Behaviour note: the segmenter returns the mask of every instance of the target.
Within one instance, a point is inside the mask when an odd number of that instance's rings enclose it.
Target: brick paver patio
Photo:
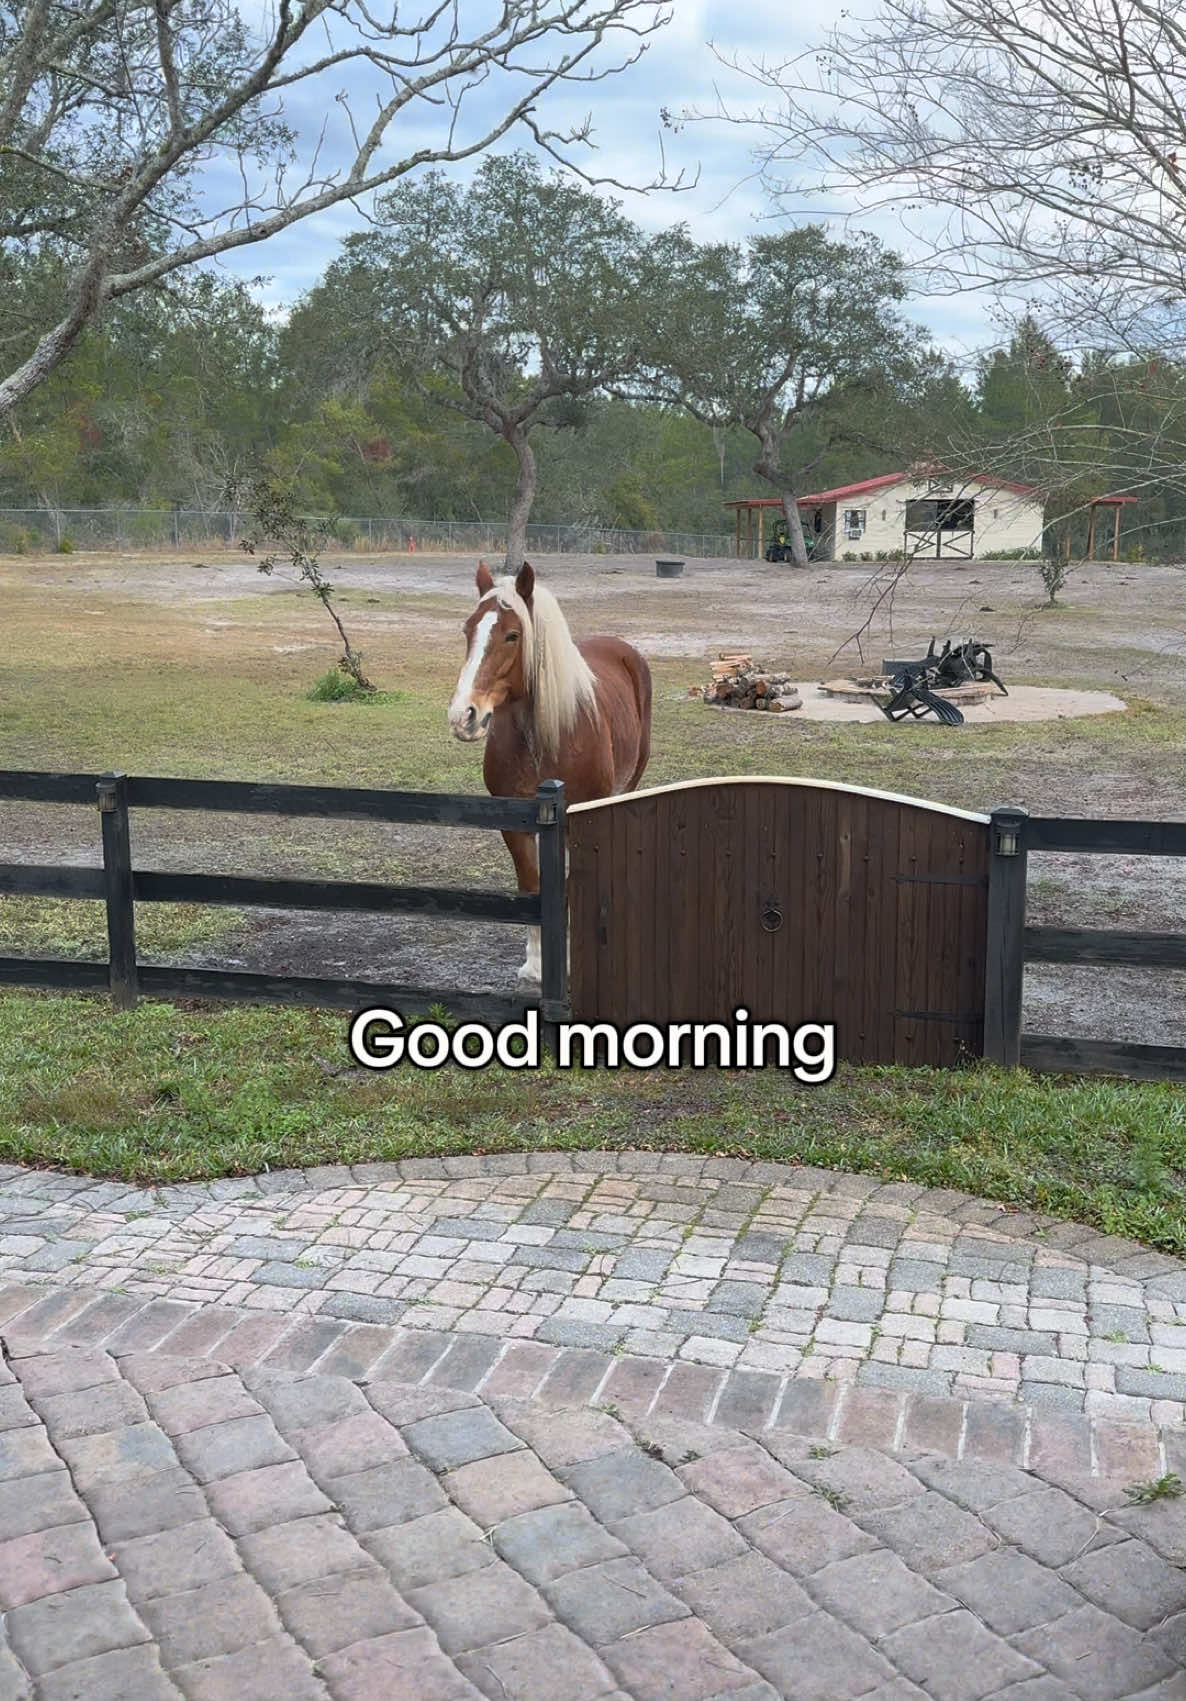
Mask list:
[[[998,1694],[1022,1701],[1186,1701],[1186,1497],[1135,1505],[1127,1490],[1186,1468],[1186,1266],[1082,1227],[1002,1211],[959,1194],[799,1168],[633,1153],[515,1156],[328,1169],[149,1191],[43,1173],[0,1169],[0,1701],[304,1701],[614,1698],[975,1701]]]

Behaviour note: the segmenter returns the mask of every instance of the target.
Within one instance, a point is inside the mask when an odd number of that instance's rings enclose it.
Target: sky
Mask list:
[[[721,96],[733,112],[752,110],[760,96],[755,84],[729,66],[729,59],[783,61],[817,44],[842,15],[842,0],[818,0],[810,7],[743,6],[732,0],[674,0],[671,21],[655,34],[640,61],[621,73],[584,87],[554,89],[540,115],[558,130],[592,119],[594,148],[573,150],[585,170],[628,184],[647,183],[665,169],[692,186],[678,192],[629,193],[605,188],[645,230],[656,230],[682,221],[699,240],[739,240],[751,233],[842,212],[819,200],[788,216],[777,213],[757,180],[754,152],[760,133],[750,125],[711,119],[684,124],[675,133],[661,122],[660,111],[713,113]],[[317,281],[347,233],[366,227],[365,212],[343,204],[259,245],[242,248],[223,259],[224,269],[244,279],[264,277],[258,293],[277,317]],[[297,132],[299,156],[333,166],[347,156],[346,108],[336,96],[344,95],[359,124],[373,108],[378,87],[369,68],[346,67],[288,93],[285,117]],[[985,296],[914,297],[904,311],[966,370],[978,351],[1000,342]],[[442,134],[441,111],[420,109],[398,122],[390,158],[403,157]],[[507,88],[494,82],[475,92],[470,103],[473,120],[489,119],[503,109]],[[902,250],[902,229],[891,217],[871,215],[857,224]],[[534,147],[522,128],[496,144],[494,152]],[[462,0],[462,20],[485,11],[483,0]],[[478,160],[448,168],[463,181],[477,168]],[[845,234],[837,219],[832,234]]]

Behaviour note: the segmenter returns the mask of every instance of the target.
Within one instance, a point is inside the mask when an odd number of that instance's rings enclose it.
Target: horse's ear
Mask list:
[[[535,585],[535,572],[530,563],[524,562],[516,577],[515,584],[516,591],[525,604],[530,605]]]
[[[479,561],[476,577],[476,585],[481,596],[485,596],[494,589],[495,582],[492,574],[484,559]]]

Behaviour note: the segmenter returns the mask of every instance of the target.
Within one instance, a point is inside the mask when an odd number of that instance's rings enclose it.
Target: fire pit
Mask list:
[[[995,695],[1008,696],[1008,692],[993,670],[993,656],[985,645],[972,641],[953,647],[949,641],[937,652],[933,636],[926,655],[918,660],[883,660],[881,674],[870,678],[832,681],[820,688],[828,696],[839,696],[848,701],[872,700],[891,721],[932,716],[947,725],[963,725],[964,717],[960,706],[982,702]]]

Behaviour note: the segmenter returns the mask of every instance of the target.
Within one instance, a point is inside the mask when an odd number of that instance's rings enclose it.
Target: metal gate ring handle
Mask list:
[[[768,902],[762,908],[760,918],[763,929],[771,933],[778,931],[783,924],[783,914],[781,909],[775,902]]]

